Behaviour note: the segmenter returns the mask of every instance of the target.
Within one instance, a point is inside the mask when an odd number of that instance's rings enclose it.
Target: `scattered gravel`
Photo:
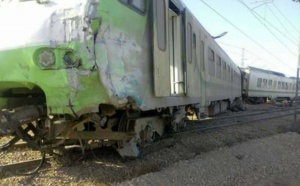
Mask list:
[[[0,151],[0,165],[10,164],[11,163],[23,161],[27,160],[31,160],[38,159],[41,157],[40,152],[34,151],[26,147],[20,148],[16,147],[12,147],[4,151]],[[0,138],[0,145],[2,145],[9,141],[12,138],[8,137],[2,137],[4,138]]]
[[[161,171],[148,174],[120,184],[118,185],[227,185],[273,185],[277,184],[282,185],[300,185],[300,135],[296,133],[285,133],[262,139],[254,140],[231,147],[220,148],[214,151],[198,156],[194,159],[186,161],[182,161]]]
[[[101,149],[87,152],[84,157],[80,154],[80,150],[73,152],[71,156],[59,157],[60,161],[69,162],[69,166],[58,166],[56,162],[51,161],[52,166],[46,167],[33,176],[17,176],[10,174],[0,175],[0,185],[108,185],[121,182],[154,172],[163,171],[168,169],[178,162],[193,161],[193,158],[200,159],[215,150],[224,153],[219,149],[227,149],[234,148],[240,144],[253,139],[264,138],[288,132],[294,117],[286,117],[282,118],[248,124],[203,132],[195,132],[161,140],[143,150],[142,157],[135,160],[127,160],[121,159],[119,155],[113,150],[109,148]],[[12,161],[19,161],[21,156],[26,159],[30,158],[34,159],[39,157],[39,153],[28,150],[24,151],[20,149],[11,149],[10,151],[0,152],[0,165]],[[249,105],[246,112],[228,112],[223,115],[233,115],[253,112],[257,110],[266,110],[277,107],[270,105]],[[185,170],[173,170],[178,173],[183,172],[187,174]],[[239,157],[245,158],[245,154],[237,155]],[[228,183],[235,183],[239,184],[239,182],[228,181]],[[211,177],[220,177],[217,173]],[[235,180],[236,176],[234,174],[231,179]],[[217,164],[212,164],[211,170]],[[184,178],[189,180],[189,177]],[[24,156],[21,154],[25,152]],[[36,153],[31,155],[29,153]]]

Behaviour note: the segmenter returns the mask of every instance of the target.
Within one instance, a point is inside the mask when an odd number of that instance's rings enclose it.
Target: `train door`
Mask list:
[[[197,36],[195,32],[192,30],[198,30],[195,28],[193,28],[193,17],[191,13],[188,9],[185,9],[185,16],[184,20],[185,24],[185,56],[186,76],[186,92],[187,96],[194,97],[201,95],[200,90],[200,65],[198,65],[197,57],[196,53],[197,43]]]
[[[200,79],[201,87],[200,85],[201,100],[202,106],[204,106],[206,101],[206,80],[205,63],[205,54],[206,56],[205,47],[205,43],[206,35],[201,32],[199,34],[200,44],[200,48],[199,46],[200,52],[199,50],[200,56],[200,60],[201,68]]]
[[[170,64],[171,86],[171,94],[174,95],[183,95],[185,92],[185,88],[183,68],[182,51],[182,27],[183,29],[181,20],[180,9],[171,1],[170,0],[169,9],[169,26],[168,24],[169,30],[169,56]]]
[[[155,95],[160,97],[165,96],[170,96],[171,92],[171,88],[170,84],[171,80],[170,78],[169,49],[168,43],[169,39],[168,34],[169,36],[169,30],[168,23],[169,19],[168,15],[169,7],[169,0],[160,0],[158,1],[153,1],[153,49],[154,71],[154,89]]]
[[[182,33],[182,26],[180,10],[171,0],[160,0],[158,1],[153,1],[153,8],[154,12],[153,17],[153,43],[154,77],[154,86],[155,96],[160,96],[181,95],[185,93],[184,84],[183,66],[182,59]]]

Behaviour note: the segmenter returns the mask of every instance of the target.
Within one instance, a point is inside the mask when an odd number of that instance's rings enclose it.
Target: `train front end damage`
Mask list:
[[[24,1],[15,0],[11,1],[4,1],[0,3],[0,78],[0,106],[1,110],[0,117],[0,136],[11,135],[15,137],[14,143],[20,137],[35,149],[41,149],[47,146],[53,148],[63,143],[71,143],[79,139],[73,140],[69,131],[72,129],[78,131],[84,131],[88,124],[78,122],[96,118],[100,103],[104,104],[109,103],[107,94],[100,80],[95,60],[94,43],[94,37],[100,24],[101,18],[97,14],[98,2],[94,0],[78,0],[66,1],[62,0],[40,1]]]
[[[60,0],[35,0],[23,1],[15,0],[0,4],[0,36],[0,136],[9,135],[14,137],[0,148],[5,149],[12,145],[20,139],[27,142],[33,149],[50,152],[57,150],[64,150],[66,146],[80,147],[84,150],[104,146],[112,146],[117,149],[121,156],[137,157],[139,155],[138,144],[143,145],[152,142],[155,136],[161,136],[164,131],[164,120],[158,115],[140,114],[138,105],[142,103],[135,90],[140,90],[138,86],[131,88],[138,83],[133,74],[140,74],[133,63],[144,65],[144,63],[139,63],[131,54],[142,54],[140,47],[147,37],[138,32],[142,26],[145,31],[147,16],[136,15],[140,21],[137,27],[129,27],[118,20],[123,16],[129,17],[135,14],[120,1],[102,0],[74,0],[70,1]],[[135,29],[138,36],[131,34],[131,42],[128,41],[126,46],[130,44],[131,48],[122,47],[119,40],[115,40],[115,35],[127,39],[127,33],[132,33],[130,29]],[[121,47],[122,52],[114,53]],[[110,87],[113,83],[120,86]],[[124,61],[124,65],[119,65],[120,61]],[[120,8],[115,10],[110,7]],[[130,75],[127,79],[124,75]],[[145,48],[149,48],[148,43]]]
[[[0,81],[0,107],[9,109],[29,105],[47,105],[48,114],[75,114],[79,115],[97,110],[98,104],[93,105],[95,101],[106,103],[105,92],[99,81],[94,54],[94,39],[92,25],[101,20],[93,10],[94,5],[91,1],[77,0],[70,2],[60,0],[56,0],[43,4],[37,3],[37,1],[14,1],[1,5],[0,18],[1,29],[0,34],[0,66],[1,70]],[[84,97],[81,102],[76,101]]]

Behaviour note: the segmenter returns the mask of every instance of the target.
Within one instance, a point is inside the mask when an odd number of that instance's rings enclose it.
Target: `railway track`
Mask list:
[[[289,108],[284,108],[274,109],[270,109],[266,111],[266,109],[259,110],[253,111],[252,112],[247,114],[243,114],[243,111],[242,114],[240,114],[229,116],[218,116],[211,118],[201,119],[200,122],[211,120],[217,120],[233,118],[237,117],[248,116],[252,116],[264,114],[280,112],[285,111],[294,111],[296,107],[293,107]],[[296,109],[299,110],[300,108],[300,107],[297,107]]]
[[[212,118],[205,119],[198,121],[189,120],[185,129],[179,132],[164,136],[163,138],[170,137],[187,133],[195,132],[199,131],[203,131],[220,128],[248,123],[253,122],[289,116],[294,114],[295,108],[289,108],[287,109],[273,109],[269,111],[258,112],[246,114],[240,114],[232,116],[223,116]],[[0,165],[0,173],[8,172],[12,172],[23,175],[26,175],[34,173],[39,170],[46,161],[50,159],[50,157],[46,158],[42,155],[41,159],[30,160],[17,163],[10,164],[4,165]],[[26,143],[22,142],[17,143],[12,146],[19,148],[27,147]],[[24,171],[22,170],[27,170],[36,167],[33,171],[24,173],[18,173]],[[300,108],[297,108],[298,111]]]
[[[0,165],[0,173],[12,172],[14,173],[19,172],[16,174],[23,175],[27,175],[32,174],[37,167],[41,164],[42,160],[43,159],[37,159],[33,160],[29,160],[16,163],[9,164],[5,165]],[[33,170],[34,168],[33,172],[26,172],[22,173],[22,171],[27,170],[32,168]],[[45,161],[50,160],[50,158],[46,158]]]
[[[184,131],[181,131],[175,134],[190,133],[188,132],[203,131],[213,129],[221,128],[231,126],[243,124],[253,122],[284,117],[292,115],[294,115],[295,108],[289,108],[287,109],[282,109],[267,111],[262,112],[230,116],[219,117],[204,119],[199,121],[195,121],[191,120],[187,121],[187,126]],[[298,113],[300,108],[296,108]]]
[[[35,173],[41,169],[43,165],[47,164],[47,161],[50,160],[51,157],[46,157],[46,154],[42,152],[41,153],[41,158],[39,159],[29,160],[16,163],[13,163],[4,165],[0,165],[0,174],[3,174],[9,172],[19,175],[30,175]]]

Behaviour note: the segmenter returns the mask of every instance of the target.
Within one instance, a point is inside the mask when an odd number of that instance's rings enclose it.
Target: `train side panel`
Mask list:
[[[199,104],[208,106],[211,102],[221,100],[234,100],[235,97],[240,97],[236,92],[234,77],[234,73],[239,73],[235,65],[201,25],[193,15],[181,4],[177,5],[175,1],[163,10],[157,9],[156,4],[148,3],[146,13],[141,15],[133,11],[129,13],[124,9],[129,8],[118,2],[103,1],[102,6],[102,10],[118,16],[130,19],[120,22],[114,21],[113,16],[103,14],[103,23],[101,26],[96,45],[98,64],[100,67],[100,76],[103,83],[106,87],[112,101],[116,107],[120,106],[116,102],[128,101],[128,97],[132,98],[137,107],[143,110],[148,110],[156,108],[171,106],[191,104]],[[157,21],[152,22],[151,12],[156,12],[165,10],[165,14],[168,18],[165,23],[167,28],[166,31],[164,48],[171,54],[163,61],[159,62],[160,67],[156,68],[155,56],[151,57],[152,53],[151,42],[155,45],[159,45],[158,38],[163,36],[152,36],[153,32],[148,31],[158,29]],[[169,68],[167,79],[162,79],[165,83],[157,86],[163,86],[169,93],[164,92],[162,96],[153,93],[157,87],[154,81],[156,72],[160,68],[164,71]],[[128,21],[135,21],[139,26],[132,27],[125,24]],[[209,63],[209,53],[205,53],[213,51],[214,62]],[[226,72],[222,68],[222,60],[227,61]],[[115,6],[124,11],[113,12],[115,10],[109,10]],[[179,11],[185,11],[185,15],[176,13]],[[201,72],[201,60],[205,63]],[[222,73],[226,74],[226,80],[222,79]],[[179,59],[174,56],[180,52]],[[223,92],[219,94],[221,85]],[[206,90],[204,96],[202,89]],[[159,46],[155,50],[161,50]],[[179,68],[173,68],[177,65]]]
[[[62,0],[50,0],[48,1],[8,1],[7,6],[0,6],[0,25],[4,27],[0,31],[0,98],[0,106],[15,111],[1,110],[0,135],[8,135],[15,134],[33,148],[49,152],[71,146],[80,144],[83,150],[88,147],[82,144],[89,144],[89,147],[113,146],[122,157],[138,157],[139,148],[150,144],[166,132],[176,132],[185,125],[187,114],[195,114],[199,120],[206,108],[210,115],[226,110],[240,95],[238,79],[238,68],[180,0],[91,0],[87,1],[81,0],[68,1]],[[19,33],[19,28],[12,27],[11,20],[15,25],[24,27],[24,31]],[[21,16],[16,17],[15,8],[19,11]],[[32,130],[33,137],[28,130]]]
[[[236,65],[232,61],[225,53],[216,43],[209,34],[206,38],[206,54],[205,58],[206,92],[206,105],[212,102],[226,100],[232,103],[236,98],[241,97],[241,82],[240,84],[241,76],[240,71]]]
[[[247,75],[248,79],[246,80],[247,84],[243,86],[248,87],[246,91],[246,94],[248,98],[259,99],[267,99],[265,98],[276,99],[280,98],[283,99],[293,99],[295,96],[295,91],[296,83],[295,79],[285,77],[283,74],[256,68],[252,67],[251,67],[246,71],[248,72],[244,71]]]

